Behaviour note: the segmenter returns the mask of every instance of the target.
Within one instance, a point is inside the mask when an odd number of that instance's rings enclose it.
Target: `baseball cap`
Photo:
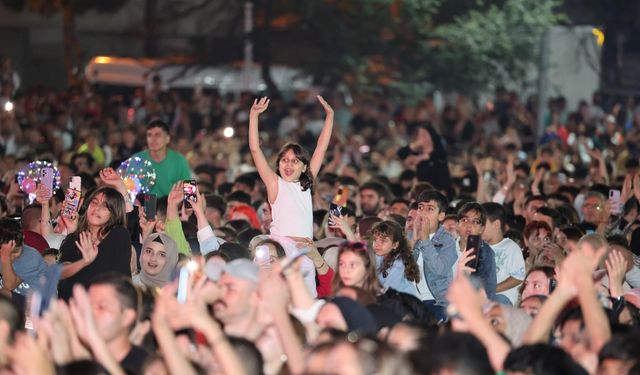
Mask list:
[[[239,258],[231,261],[225,264],[223,268],[223,273],[227,273],[232,276],[238,278],[243,279],[255,283],[259,283],[259,268],[257,264],[248,259],[243,258]]]

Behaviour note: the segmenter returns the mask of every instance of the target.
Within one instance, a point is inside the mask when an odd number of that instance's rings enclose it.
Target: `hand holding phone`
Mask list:
[[[40,181],[42,185],[46,187],[49,193],[48,198],[50,199],[53,193],[54,181],[54,169],[50,167],[44,167],[41,171],[41,177]]]
[[[185,180],[183,183],[183,200],[191,202],[196,202],[197,200],[197,184],[195,180]]]
[[[610,190],[609,191],[609,200],[611,208],[611,213],[615,215],[621,214],[622,208],[621,198],[621,194],[620,190],[612,189]]]
[[[157,197],[153,194],[145,194],[144,197],[144,210],[145,216],[148,221],[155,221],[156,217],[157,207]]]
[[[75,215],[78,210],[80,204],[81,192],[81,176],[72,176],[65,198],[64,208],[62,213],[63,217],[67,218],[71,218]]]
[[[466,250],[472,250],[470,255],[475,255],[475,258],[467,262],[466,266],[473,268],[477,271],[479,263],[480,253],[480,235],[469,235],[467,239]]]

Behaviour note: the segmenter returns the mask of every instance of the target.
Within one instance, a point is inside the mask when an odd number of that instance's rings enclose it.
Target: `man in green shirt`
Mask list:
[[[152,120],[147,126],[146,135],[147,145],[147,149],[135,155],[150,162],[154,168],[156,173],[156,179],[155,184],[150,193],[154,194],[159,197],[167,196],[171,190],[174,183],[183,180],[191,179],[191,172],[187,160],[181,155],[168,147],[171,140],[169,126],[164,122],[160,120]]]

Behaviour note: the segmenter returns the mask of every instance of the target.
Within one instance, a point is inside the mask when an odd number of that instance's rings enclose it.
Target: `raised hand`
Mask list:
[[[11,263],[11,256],[12,252],[15,247],[16,244],[14,240],[12,240],[0,245],[0,260],[2,260],[2,262],[6,264]]]
[[[250,115],[254,115],[256,116],[264,112],[268,107],[270,100],[266,97],[262,97],[259,101],[255,99],[250,111]]]
[[[334,114],[334,110],[333,109],[326,101],[322,96],[318,95],[317,94],[317,98],[320,103],[323,107],[327,115],[332,115]]]
[[[124,185],[122,178],[111,168],[103,168],[99,173],[101,181],[106,185],[113,187],[117,189]]]
[[[168,196],[168,205],[172,207],[177,208],[179,204],[183,201],[184,197],[183,187],[184,183],[185,182],[181,181],[175,184],[174,184]]]
[[[87,232],[83,232],[79,234],[79,240],[75,242],[77,247],[82,254],[83,260],[85,265],[89,265],[94,261],[98,254],[98,250],[97,243],[94,242],[91,237],[91,233]]]
[[[143,239],[144,239],[151,234],[152,234],[157,222],[157,220],[148,220],[145,215],[144,210],[139,210],[139,225],[142,231],[142,235]]]
[[[79,217],[77,212],[75,212],[70,216],[72,217],[65,217],[64,215],[60,215],[59,218],[58,226],[55,226],[57,230],[59,225],[62,230],[66,229],[66,233],[72,233],[76,231],[78,226]],[[83,205],[82,204],[81,202],[79,206]]]
[[[636,174],[633,178],[633,193],[637,200],[640,201],[640,174]]]
[[[49,201],[51,197],[52,193],[51,192],[47,187],[46,185],[42,184],[40,184],[36,193],[36,201],[44,208],[49,206]]]
[[[608,275],[610,296],[615,298],[623,295],[623,284],[626,272],[627,272],[627,261],[621,253],[616,250],[612,250],[605,262],[606,269]]]

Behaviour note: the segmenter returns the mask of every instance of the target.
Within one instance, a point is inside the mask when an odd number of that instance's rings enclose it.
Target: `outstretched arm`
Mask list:
[[[259,101],[255,99],[250,111],[249,128],[249,145],[252,157],[257,170],[267,189],[269,203],[274,203],[277,196],[278,190],[278,176],[271,168],[260,147],[258,124],[258,116],[268,108],[269,101],[266,97],[262,97]]]
[[[332,130],[333,126],[334,112],[332,108],[321,96],[317,96],[318,100],[324,108],[326,115],[324,126],[319,136],[316,147],[310,162],[310,169],[314,178],[317,176],[323,163],[326,152],[331,139]]]

